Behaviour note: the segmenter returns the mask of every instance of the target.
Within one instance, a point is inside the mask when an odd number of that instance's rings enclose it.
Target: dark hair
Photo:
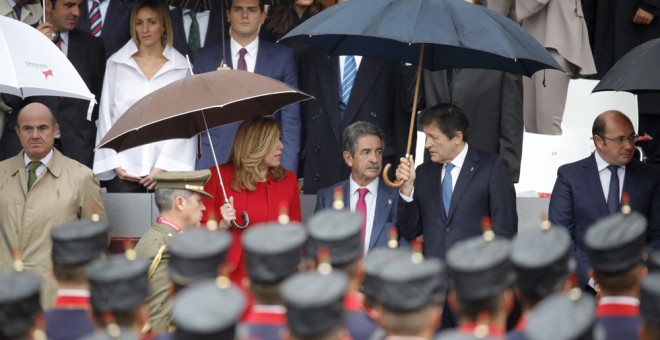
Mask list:
[[[115,324],[121,327],[130,328],[137,319],[139,315],[141,306],[136,307],[127,311],[115,311],[111,313],[114,318]],[[105,316],[103,311],[93,310],[93,318],[98,328],[104,328],[108,326],[106,322]]]
[[[54,276],[60,285],[61,284],[67,283],[74,284],[79,284],[87,282],[86,269],[86,265],[69,265],[53,263],[53,272]]]
[[[373,135],[379,137],[384,149],[384,141],[385,137],[383,131],[375,124],[363,121],[358,121],[349,125],[344,131],[342,137],[342,143],[343,151],[348,151],[351,155],[355,155],[356,149],[357,139],[364,135]]]
[[[263,12],[265,11],[265,1],[263,0],[258,0],[259,2],[259,7],[262,13]],[[233,0],[225,0],[227,5],[227,7],[226,5],[227,10],[231,10],[231,9],[233,5]]]
[[[269,7],[268,14],[263,27],[270,37],[274,40],[278,40],[291,30],[292,26],[295,21],[294,17],[296,14],[292,7],[294,6],[296,0],[291,0],[289,5],[272,5]],[[306,8],[301,19],[302,22],[323,10],[323,5],[317,0],[313,0],[312,4]]]
[[[491,315],[494,315],[498,310],[503,298],[503,294],[497,294],[497,295],[486,298],[485,299],[470,301],[462,299],[459,299],[460,312],[461,316],[465,317],[471,320],[476,320],[482,312],[487,312]]]
[[[630,126],[634,126],[633,125],[629,117],[619,111],[612,110],[610,111],[606,111],[598,115],[594,121],[592,128],[592,136],[601,136],[601,137],[605,135],[605,131],[607,124],[607,118],[616,117],[620,117],[627,121]]]
[[[434,106],[423,111],[418,119],[418,124],[423,127],[433,124],[444,134],[449,138],[454,137],[458,131],[462,132],[464,142],[469,142],[469,124],[468,119],[462,109],[455,105],[450,103],[442,103]]]

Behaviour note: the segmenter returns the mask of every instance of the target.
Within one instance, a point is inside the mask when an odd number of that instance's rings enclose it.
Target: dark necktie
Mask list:
[[[13,8],[16,15],[17,20],[21,21],[21,11],[22,9],[20,5],[18,4],[16,4]]]
[[[93,0],[91,9],[89,11],[89,17],[88,15],[89,21],[90,33],[98,38],[101,34],[103,23],[101,15],[100,4],[101,0]]]
[[[618,174],[617,167],[610,164],[607,168],[611,171],[611,176],[609,186],[609,190],[607,200],[607,204],[609,214],[614,214],[618,213],[619,209],[619,179]]]
[[[367,188],[359,188],[358,191],[359,197],[356,205],[355,212],[360,214],[364,217],[361,234],[363,245],[365,240],[366,230],[367,209],[365,197],[366,195],[369,191]]]
[[[442,192],[443,204],[446,217],[449,211],[451,201],[452,193],[452,178],[451,171],[455,166],[451,163],[447,163],[445,167],[445,175],[442,184]]]
[[[192,62],[194,61],[198,54],[198,52],[201,46],[200,30],[198,22],[196,19],[196,11],[189,11],[188,13],[191,19],[191,23],[189,28],[188,43],[189,54]]]
[[[41,162],[37,161],[31,161],[28,165],[28,182],[27,186],[29,191],[33,185],[37,178],[36,170],[41,164]]]
[[[61,50],[63,48],[61,47],[63,40],[59,32],[57,32],[55,36],[52,40],[55,45]]]
[[[247,64],[245,59],[245,55],[247,52],[248,51],[244,48],[241,48],[239,51],[239,58],[238,62],[237,67],[238,70],[242,70],[247,71]]]

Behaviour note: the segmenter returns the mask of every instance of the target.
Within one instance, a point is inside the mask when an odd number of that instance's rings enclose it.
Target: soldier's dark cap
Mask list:
[[[470,333],[460,331],[455,329],[451,330],[444,331],[438,334],[435,338],[435,340],[485,340],[498,339],[487,335]],[[486,332],[488,331],[486,327]]]
[[[548,225],[541,228],[534,226],[520,231],[513,241],[511,259],[517,275],[517,287],[525,295],[529,296],[544,297],[556,292],[568,276],[571,270],[571,239],[566,228]]]
[[[306,245],[306,255],[311,257],[315,256],[320,248],[325,247],[330,251],[331,257],[331,263],[332,267],[345,265],[360,259],[362,255],[362,243],[361,230],[363,223],[363,216],[346,210],[332,210],[328,209],[317,213],[311,217],[307,225],[309,239]]]
[[[281,224],[270,223],[256,226],[246,231],[242,239],[243,247],[246,252],[246,264],[248,277],[253,281],[261,283],[273,284],[281,282],[282,280],[298,271],[298,267],[302,260],[304,248],[304,244],[307,239],[307,234],[302,225],[297,223]]]
[[[187,287],[175,296],[173,304],[173,321],[176,327],[174,340],[200,339],[234,340],[236,331],[236,324],[246,307],[246,299],[240,289],[230,283],[226,278],[204,280]]]
[[[641,284],[641,293],[640,304],[641,314],[646,324],[649,325],[660,326],[660,273],[651,273],[644,278]]]
[[[511,249],[511,241],[498,237],[487,241],[481,235],[457,243],[449,251],[447,255],[447,264],[454,289],[459,298],[468,301],[475,301],[490,298],[502,293],[515,282],[515,273],[510,259]]]
[[[660,272],[660,250],[653,250],[649,252],[649,255],[646,263],[649,271],[652,272]]]
[[[288,326],[291,332],[298,337],[312,337],[324,335],[343,324],[345,320],[343,302],[349,279],[345,273],[334,270],[324,275],[317,272],[307,272],[295,274],[283,282],[280,292],[287,309]]]
[[[174,283],[185,286],[205,278],[216,278],[219,266],[225,262],[228,250],[231,245],[233,237],[230,232],[223,230],[217,230],[213,231],[202,228],[190,228],[185,233],[176,235],[171,239],[169,247],[170,257],[168,268],[170,280]]]
[[[107,248],[109,243],[109,221],[103,220],[96,222],[88,220],[80,220],[65,224],[56,229],[52,230],[51,234],[52,242],[52,259],[54,263],[65,265],[81,265],[86,264],[99,257]]]
[[[626,215],[620,214],[609,216],[601,219],[589,227],[585,235],[585,241],[588,256],[594,271],[598,273],[613,275],[623,273],[642,261],[642,256],[646,242],[646,237],[647,219],[641,214],[636,212],[632,212]]]
[[[552,340],[561,339],[574,340],[602,339],[603,334],[602,329],[595,326],[595,318],[596,303],[593,297],[588,294],[582,293],[579,288],[575,288],[567,294],[563,293],[558,293],[548,297],[535,306],[533,310],[530,312],[524,333],[525,337],[530,340]]]
[[[133,260],[129,260],[123,255],[113,255],[105,259],[99,259],[92,262],[87,269],[87,274],[90,284],[91,295],[90,300],[93,311],[123,312],[132,310],[142,304],[148,294],[148,279],[147,274],[149,263],[146,259],[140,258]]]
[[[377,300],[385,309],[397,312],[406,312],[415,311],[430,305],[440,305],[444,303],[447,287],[445,266],[440,260],[433,258],[421,259],[421,254],[419,259],[412,256],[398,258],[383,268],[380,274],[381,284],[378,294]]]
[[[363,293],[366,297],[377,301],[378,297],[378,291],[381,284],[381,280],[379,276],[382,270],[392,262],[397,259],[411,256],[411,251],[399,248],[380,247],[370,250],[365,258],[363,285]]]
[[[155,189],[165,188],[176,189],[183,189],[195,192],[207,197],[212,198],[214,197],[204,190],[204,186],[208,181],[211,176],[211,173],[209,169],[193,171],[167,171],[157,175],[153,178],[156,182]]]
[[[0,338],[12,338],[23,334],[35,325],[36,316],[41,312],[40,299],[40,279],[35,275],[27,273],[1,270],[0,273]]]

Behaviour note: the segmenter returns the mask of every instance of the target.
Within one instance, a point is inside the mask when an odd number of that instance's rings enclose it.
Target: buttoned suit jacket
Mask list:
[[[518,222],[515,191],[509,176],[509,171],[503,158],[491,153],[480,151],[470,145],[452,193],[448,216],[444,212],[440,181],[443,164],[428,162],[421,164],[417,169],[414,185],[413,200],[409,202],[399,198],[398,215],[398,224],[403,235],[411,239],[423,234],[424,254],[444,260],[448,251],[458,242],[482,234],[482,218],[487,216],[491,217],[493,230],[497,236],[511,238],[516,234]]]
[[[567,228],[571,235],[573,243],[573,254],[577,263],[577,272],[582,288],[588,283],[587,272],[590,266],[584,241],[585,234],[588,228],[599,219],[609,215],[606,202],[598,172],[595,156],[593,154],[588,157],[579,161],[561,166],[558,171],[549,206],[549,220],[553,223]],[[635,160],[626,165],[623,187],[623,191],[629,195],[631,209],[642,214],[648,219],[647,239],[653,248],[660,248],[660,179],[654,166],[645,164]]]
[[[398,191],[379,180],[375,213],[374,218],[369,245],[369,250],[378,247],[386,247],[389,240],[388,230],[392,227],[397,227],[397,205],[399,197]],[[350,180],[345,180],[333,186],[319,190],[316,196],[316,201],[315,212],[327,209],[333,209],[332,205],[334,200],[333,192],[336,187],[340,187],[343,191],[343,200],[347,206],[350,201]],[[401,235],[399,231],[399,247],[409,247],[409,241]]]
[[[117,51],[131,39],[130,32],[131,25],[130,20],[131,13],[134,5],[133,2],[118,0],[107,0],[109,3],[105,17],[103,19],[103,25],[100,37],[103,41],[105,52],[105,58],[108,58]],[[80,7],[80,15],[76,27],[81,30],[89,33],[91,30],[89,23],[89,12],[87,0],[82,0]]]
[[[185,56],[189,54],[188,43],[186,38],[183,20],[183,8],[175,8],[170,11],[170,15],[173,33],[173,47],[183,55]],[[222,38],[222,24],[221,15],[219,10],[210,10],[207,30],[204,43],[201,47],[215,45],[220,43]]]
[[[301,155],[304,166],[304,193],[309,194],[316,194],[318,190],[328,187],[349,177],[351,171],[343,162],[341,140],[344,129],[353,122],[366,121],[379,126],[384,132],[383,164],[391,163],[395,165],[399,158],[405,154],[410,122],[410,116],[412,80],[408,69],[397,62],[363,56],[359,66],[344,115],[343,120],[339,120],[339,97],[340,77],[339,57],[329,55],[317,48],[310,48],[301,55],[300,89],[315,98],[301,103],[301,116],[303,120],[303,144]]]
[[[254,73],[266,76],[286,83],[294,88],[298,88],[298,74],[294,59],[293,50],[289,47],[258,38],[259,42]],[[301,126],[300,107],[297,103],[285,107],[274,115],[280,122],[282,130],[282,141],[283,145],[282,166],[296,174],[298,165],[300,146]],[[216,153],[218,164],[226,163],[235,134],[241,122],[236,122],[212,129],[210,133]],[[222,58],[222,44],[208,45],[200,50],[193,70],[195,74],[215,71],[220,65]],[[197,160],[196,169],[207,169],[215,165],[207,135],[203,133],[201,138],[202,152],[202,158]],[[225,61],[229,67],[233,68],[232,63],[230,42],[228,39],[225,43]]]
[[[17,247],[21,253],[25,269],[40,275],[42,279],[41,301],[43,309],[50,307],[54,301],[57,286],[52,275],[52,262],[51,255],[52,243],[49,231],[66,223],[79,219],[90,219],[95,212],[103,219],[107,219],[98,182],[89,168],[63,155],[55,149],[54,154],[44,173],[35,182],[28,192],[24,159],[22,150],[15,156],[0,163],[0,227],[4,228],[12,247]],[[6,251],[0,251],[0,269],[10,270],[13,268],[10,253]]]

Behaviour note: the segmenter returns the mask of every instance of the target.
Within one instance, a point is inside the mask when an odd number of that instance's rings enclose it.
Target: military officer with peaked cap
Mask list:
[[[151,262],[148,273],[149,281],[149,295],[147,302],[149,309],[149,321],[151,330],[159,333],[166,331],[171,319],[171,302],[169,294],[168,264],[170,256],[167,246],[172,236],[182,233],[189,228],[198,226],[205,208],[201,196],[213,197],[204,190],[204,185],[210,178],[210,169],[201,171],[179,171],[165,172],[156,176],[156,183],[154,200],[160,215],[155,222],[134,248],[138,255],[147,259]]]
[[[26,339],[31,337],[35,327],[37,316],[41,313],[40,298],[40,278],[32,274],[20,272],[1,270],[0,273],[0,339]]]
[[[504,336],[506,324],[506,319],[513,302],[512,286],[515,280],[515,274],[510,258],[512,246],[508,239],[496,237],[490,228],[486,229],[482,236],[474,237],[457,243],[447,254],[447,263],[453,288],[449,296],[450,304],[460,311],[459,324],[459,330],[465,333],[473,333],[478,321],[479,316],[485,313],[490,316],[488,323],[489,329],[488,333],[492,336]]]
[[[642,323],[639,307],[639,292],[641,281],[646,273],[646,269],[642,261],[645,253],[647,222],[642,214],[635,212],[613,215],[600,219],[588,229],[585,235],[585,242],[589,259],[592,267],[591,274],[599,290],[600,297],[596,313],[598,322],[605,330],[608,339],[632,339],[637,337]]]
[[[522,305],[523,313],[515,329],[507,335],[507,339],[524,339],[522,332],[524,330],[527,314],[535,305],[546,297],[569,287],[569,275],[574,265],[571,254],[571,239],[568,231],[564,228],[553,226],[547,221],[541,221],[541,225],[522,229],[513,240],[513,246],[511,260],[517,275],[517,280],[516,284],[518,297]]]
[[[306,245],[306,253],[308,257],[314,258],[320,248],[327,248],[330,253],[330,260],[332,266],[347,273],[350,281],[345,301],[345,307],[347,311],[346,327],[353,339],[367,339],[376,331],[377,325],[367,316],[362,307],[362,298],[359,292],[363,272],[362,231],[363,217],[359,214],[345,210],[325,210],[314,214],[307,224],[309,239]]]
[[[660,273],[651,273],[642,281],[641,288],[640,308],[644,323],[640,332],[640,338],[643,340],[660,339]]]
[[[247,274],[249,281],[248,288],[254,300],[254,304],[250,308],[241,325],[243,336],[247,338],[270,339],[279,339],[286,327],[286,309],[280,295],[280,289],[282,281],[299,271],[300,266],[303,261],[303,248],[308,236],[303,226],[297,223],[280,224],[276,223],[267,223],[258,225],[246,231],[243,237],[243,248],[246,254]]]
[[[85,266],[93,260],[100,258],[101,254],[106,251],[109,241],[109,222],[105,220],[82,220],[69,223],[51,231],[52,248],[53,274],[59,285],[55,302],[53,307],[45,312],[46,332],[48,338],[54,340],[77,339],[84,335],[94,333],[94,325],[90,317],[89,286]]]

